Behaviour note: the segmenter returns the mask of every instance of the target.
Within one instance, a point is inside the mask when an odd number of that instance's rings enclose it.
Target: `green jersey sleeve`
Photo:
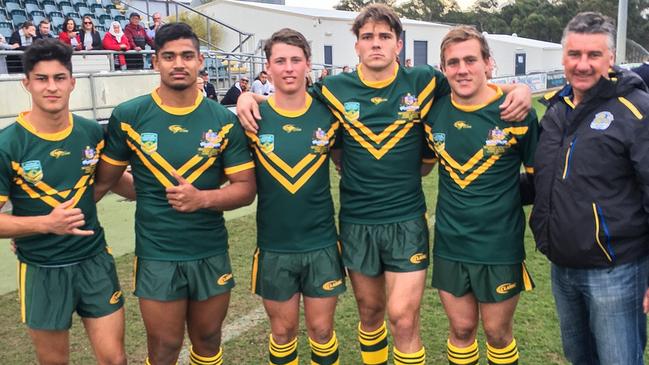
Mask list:
[[[4,203],[8,200],[10,191],[13,174],[11,167],[11,160],[4,150],[0,150],[0,204]]]
[[[226,124],[223,128],[225,129],[229,128],[227,135],[227,145],[223,153],[224,172],[229,175],[252,168],[254,168],[248,145],[248,142],[238,121],[233,119]]]
[[[527,132],[520,139],[521,146],[519,150],[520,152],[521,160],[525,168],[525,172],[529,174],[533,174],[534,157],[539,135],[539,127],[538,118],[534,109],[532,109],[526,119],[526,124],[528,127]]]
[[[121,128],[122,118],[120,116],[118,106],[113,112],[109,120],[106,137],[106,146],[101,158],[105,161],[113,165],[122,166],[128,165],[132,151],[128,148],[126,134]]]

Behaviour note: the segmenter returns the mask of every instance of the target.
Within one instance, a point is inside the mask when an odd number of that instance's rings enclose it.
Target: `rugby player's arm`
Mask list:
[[[527,116],[532,107],[532,97],[531,90],[526,84],[506,84],[502,85],[499,85],[506,95],[504,102],[500,105],[501,113],[501,118],[506,121],[513,122],[519,122],[524,120]]]
[[[175,210],[185,213],[193,212],[200,209],[207,209],[219,211],[225,211],[234,209],[251,204],[254,200],[256,192],[256,182],[253,167],[245,170],[232,173],[227,175],[230,184],[218,189],[201,190],[196,188],[189,182],[177,173],[173,173],[174,178],[178,181],[178,185],[166,189],[166,194],[168,202]]]
[[[236,110],[241,126],[246,130],[253,133],[257,133],[258,129],[257,121],[261,119],[261,116],[259,110],[259,104],[266,100],[267,96],[257,94],[250,92],[244,92],[238,98],[236,106]]]
[[[77,235],[91,235],[95,233],[91,230],[82,230],[78,228],[85,224],[84,216],[80,208],[73,208],[75,201],[71,199],[58,205],[48,215],[30,216],[17,216],[6,213],[0,213],[0,238],[18,238],[32,235],[43,234],[51,234],[64,235],[68,234]],[[0,209],[4,206],[5,202],[0,202]]]
[[[94,186],[94,195],[95,201],[98,201],[110,190],[130,200],[135,200],[135,191],[133,185],[133,179],[131,174],[125,171],[127,166],[112,164],[103,159],[103,156],[98,165]]]

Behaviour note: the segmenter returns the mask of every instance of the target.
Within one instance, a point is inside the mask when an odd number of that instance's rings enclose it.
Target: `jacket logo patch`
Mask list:
[[[116,291],[111,297],[109,301],[109,304],[113,305],[118,304],[120,299],[122,296],[122,291]]]
[[[261,134],[263,135],[259,135],[259,139],[262,152],[266,154],[270,153],[274,151],[274,135],[272,134]]]
[[[594,118],[590,123],[590,127],[595,130],[606,130],[610,125],[614,119],[613,115],[610,112],[606,111],[602,111],[604,112],[597,113]]]
[[[157,133],[142,133],[141,136],[141,145],[142,151],[150,155],[157,151],[158,143],[158,137]]]
[[[188,130],[184,128],[180,125],[172,125],[167,128],[174,134],[181,133],[188,133]]]
[[[24,179],[33,184],[40,182],[43,178],[43,171],[41,163],[39,160],[32,160],[21,163],[21,167],[24,172]]]
[[[232,273],[228,273],[223,275],[217,280],[217,284],[221,286],[226,285],[232,278]]]
[[[360,114],[360,103],[358,102],[345,102],[344,105],[344,113],[346,118],[350,120],[355,120],[359,118]]]
[[[282,128],[286,133],[301,132],[302,130],[301,128],[297,127],[292,124],[285,124],[287,125],[283,125]]]
[[[469,129],[473,127],[465,121],[457,121],[453,124],[455,128],[459,130],[464,129]]]
[[[423,262],[427,257],[428,256],[424,253],[417,253],[411,256],[409,261],[413,264],[419,264]]]
[[[322,285],[322,288],[327,291],[331,291],[335,288],[343,284],[343,283],[342,279],[338,279],[336,280],[328,281]]]
[[[54,149],[48,154],[52,157],[56,159],[66,156],[70,155],[70,152],[62,149]]]
[[[502,284],[496,288],[496,292],[499,294],[506,294],[511,290],[517,287],[517,284],[515,283],[504,283],[506,284]]]

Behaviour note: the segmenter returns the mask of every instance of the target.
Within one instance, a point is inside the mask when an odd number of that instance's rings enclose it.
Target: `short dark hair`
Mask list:
[[[54,60],[58,61],[69,70],[70,74],[72,74],[72,66],[71,59],[73,51],[70,46],[54,38],[48,38],[44,39],[38,39],[29,47],[23,52],[22,61],[24,70],[26,77],[33,70],[38,62]]]
[[[284,28],[272,34],[270,38],[265,42],[264,46],[264,50],[267,60],[270,61],[272,50],[273,45],[280,43],[286,44],[298,47],[302,49],[307,61],[311,59],[311,49],[309,44],[304,35],[297,31],[289,28]]]
[[[39,27],[44,24],[50,24],[50,21],[48,19],[44,19],[39,22]]]
[[[168,42],[180,39],[190,39],[194,45],[197,51],[200,51],[199,40],[197,36],[189,25],[182,22],[170,23],[162,25],[155,33],[155,37],[156,53]]]
[[[400,37],[403,29],[401,22],[398,15],[393,9],[383,4],[376,3],[363,7],[355,19],[352,26],[352,31],[358,39],[360,30],[367,22],[376,22],[374,23],[382,22],[386,23],[394,32],[398,39]]]
[[[22,29],[27,28],[31,26],[34,26],[33,22],[29,20],[24,22],[23,22],[21,26]]]

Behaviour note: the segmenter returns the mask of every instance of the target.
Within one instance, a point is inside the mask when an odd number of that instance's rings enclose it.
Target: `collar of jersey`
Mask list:
[[[494,84],[487,84],[487,86],[495,91],[496,93],[491,99],[486,102],[482,104],[472,105],[468,105],[458,104],[453,98],[451,93],[451,101],[453,106],[458,109],[465,112],[473,112],[483,108],[489,105],[500,98],[504,94],[501,88]]]
[[[357,68],[358,76],[363,84],[369,87],[378,89],[383,88],[389,85],[395,80],[398,73],[399,67],[395,62],[393,74],[387,79],[378,81],[372,81],[366,80],[362,70],[364,65],[359,64]]]
[[[37,136],[42,139],[49,141],[59,141],[63,140],[69,136],[73,128],[73,118],[71,113],[69,113],[69,125],[63,130],[58,132],[52,133],[46,133],[38,132],[34,126],[26,120],[26,116],[29,112],[26,111],[19,114],[17,118],[17,123],[27,130],[31,133]]]
[[[302,108],[295,110],[289,110],[280,108],[276,104],[275,98],[275,94],[271,95],[267,100],[270,107],[276,112],[282,116],[290,118],[294,118],[299,117],[303,115],[307,112],[310,107],[312,103],[312,98],[307,92],[306,95],[305,104]]]
[[[197,92],[197,96],[195,100],[193,105],[186,107],[173,107],[164,105],[158,93],[158,89],[155,89],[151,94],[151,96],[157,105],[166,112],[173,115],[185,115],[189,114],[195,110],[199,106],[203,99],[203,95],[201,92]]]

